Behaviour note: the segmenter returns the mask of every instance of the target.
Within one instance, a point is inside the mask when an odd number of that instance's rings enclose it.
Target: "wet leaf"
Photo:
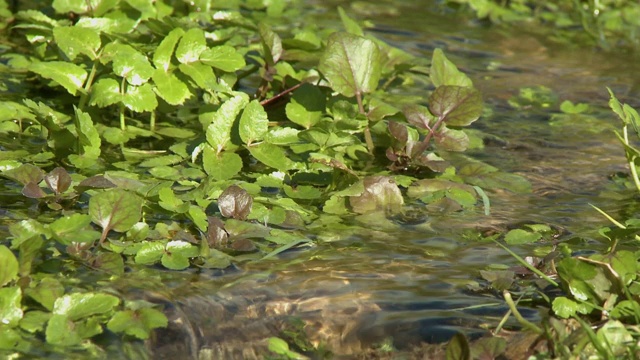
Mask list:
[[[436,143],[439,149],[450,151],[462,152],[468,149],[469,143],[469,139],[466,133],[461,130],[451,129],[445,126],[440,127],[437,135],[436,136]]]
[[[72,95],[76,95],[78,91],[84,92],[82,87],[88,76],[87,72],[82,68],[77,65],[71,63],[59,61],[52,61],[50,62],[35,62],[30,65],[29,70],[45,78],[50,79],[61,85],[63,87]]]
[[[194,62],[199,60],[201,54],[207,49],[206,42],[203,29],[196,27],[190,29],[185,33],[182,36],[175,52],[175,56],[180,63],[186,64]]]
[[[18,287],[5,287],[0,289],[0,321],[4,326],[11,327],[16,327],[23,315],[23,312],[21,307],[22,293],[21,289]]]
[[[96,59],[98,51],[101,45],[100,35],[96,30],[77,26],[61,26],[53,29],[54,40],[58,46],[70,60],[74,60],[79,54],[83,54],[87,56],[92,60]]]
[[[449,60],[446,57],[441,49],[435,49],[433,54],[430,75],[430,79],[436,88],[444,85],[448,85],[464,87],[473,87],[471,80],[463,73],[459,71],[455,65]]]
[[[118,333],[124,333],[142,340],[148,339],[153,329],[165,327],[168,325],[168,319],[161,311],[151,308],[144,308],[136,310],[117,311],[107,324],[107,328],[112,331]]]
[[[158,205],[167,210],[176,213],[183,213],[187,212],[189,208],[189,204],[184,202],[175,195],[173,191],[170,187],[165,187],[160,189],[158,193],[159,199]]]
[[[237,239],[232,242],[229,246],[229,248],[235,251],[240,252],[252,252],[256,250],[256,246],[255,245],[251,240],[241,238],[243,239]]]
[[[63,167],[57,167],[47,174],[44,178],[47,185],[55,194],[59,194],[63,193],[68,190],[71,184],[72,180],[69,174]]]
[[[89,103],[92,105],[96,105],[100,107],[104,107],[119,103],[124,98],[120,92],[120,86],[118,82],[114,79],[110,78],[102,78],[92,85],[91,89]]]
[[[349,202],[354,212],[362,214],[378,210],[384,210],[393,213],[398,212],[404,203],[402,195],[396,183],[392,178],[384,176],[370,176],[363,179],[364,191],[361,195],[349,197]]]
[[[227,72],[233,72],[243,68],[246,64],[243,56],[232,47],[227,45],[223,45],[210,48],[201,53],[200,57],[200,61],[205,64]]]
[[[603,344],[608,344],[610,350],[614,356],[619,357],[629,354],[629,344],[634,343],[634,338],[624,324],[617,320],[610,320],[597,330],[597,337]]]
[[[458,332],[449,342],[446,349],[446,360],[470,360],[470,350],[468,341],[464,335]]]
[[[32,182],[25,185],[22,190],[22,194],[27,197],[36,199],[45,197],[46,193],[42,190],[37,183]]]
[[[29,183],[39,183],[43,180],[45,173],[38,167],[34,165],[30,164],[23,164],[18,167],[11,169],[7,171],[3,171],[3,175],[4,175],[19,182],[24,185],[26,185]]]
[[[70,215],[61,217],[55,220],[49,227],[53,234],[53,236],[56,240],[65,245],[69,245],[73,242],[79,243],[92,242],[100,238],[100,233],[87,228],[91,222],[91,216],[77,213]]]
[[[36,301],[48,310],[51,311],[53,310],[55,300],[60,297],[64,294],[64,287],[58,280],[51,278],[43,278],[35,287],[31,288],[27,288],[25,291],[26,295]]]
[[[241,157],[237,154],[232,152],[227,152],[227,151],[217,154],[212,147],[207,144],[204,148],[203,153],[203,167],[206,173],[217,180],[226,180],[232,178],[242,170],[243,164]]]
[[[210,116],[209,114],[201,116],[201,121],[204,121],[208,124],[206,132],[206,137],[207,141],[218,154],[224,149],[231,138],[231,129],[237,117],[240,113],[247,105],[249,103],[249,99],[247,95],[243,93],[237,93],[234,97],[224,102],[218,110]]]
[[[429,98],[429,108],[432,114],[445,121],[448,126],[467,126],[477,120],[482,113],[483,104],[480,92],[472,88],[457,86],[450,86],[444,85],[437,88]]]
[[[594,308],[585,302],[576,302],[563,296],[559,296],[554,299],[552,303],[552,309],[555,315],[566,319],[574,316],[577,314],[589,314]]]
[[[483,360],[486,359],[496,359],[500,357],[505,351],[507,347],[507,342],[504,338],[493,336],[495,337],[483,338],[479,339],[473,342],[471,346],[471,355],[473,359]]]
[[[245,220],[249,214],[253,203],[253,199],[247,191],[236,185],[232,185],[225,190],[218,198],[218,206],[223,217],[232,218],[240,220]]]
[[[239,134],[242,140],[245,144],[249,145],[255,141],[260,141],[266,134],[268,130],[268,119],[267,114],[259,101],[253,99],[245,108],[239,121]]]
[[[530,232],[525,230],[519,229],[513,229],[508,232],[505,236],[505,242],[510,245],[525,244],[532,243],[536,242],[542,238],[541,234],[537,232]]]
[[[93,293],[73,293],[62,296],[55,301],[53,309],[53,314],[62,315],[73,321],[88,317],[93,315],[106,313],[112,311],[114,307],[120,303],[120,299],[112,295],[100,293]]]
[[[182,270],[190,266],[189,258],[199,256],[199,248],[185,241],[169,241],[166,246],[164,253],[162,256],[161,261],[162,265],[169,269],[176,270]]]
[[[0,245],[0,287],[1,287],[16,279],[18,274],[18,261],[12,251],[4,245]]]
[[[146,242],[137,252],[135,258],[135,264],[152,264],[160,260],[164,253],[165,245],[160,242]]]
[[[112,182],[101,175],[97,175],[85,179],[78,184],[75,189],[78,191],[82,192],[86,189],[103,189],[116,187],[116,185]]]
[[[374,91],[377,87],[381,72],[381,64],[378,46],[373,41],[348,33],[339,32],[331,35],[328,40],[327,45],[320,61],[319,69],[327,79],[334,90],[345,96],[350,97]]]
[[[171,59],[175,48],[178,42],[182,36],[185,32],[182,28],[174,28],[163,39],[155,50],[153,57],[153,63],[157,69],[161,69],[165,71],[168,71],[171,64]]]
[[[118,189],[104,191],[93,196],[89,201],[89,213],[93,222],[102,227],[103,231],[102,242],[106,238],[106,234],[112,230],[120,232],[125,232],[138,222],[141,216],[142,200],[136,195],[127,191]]]

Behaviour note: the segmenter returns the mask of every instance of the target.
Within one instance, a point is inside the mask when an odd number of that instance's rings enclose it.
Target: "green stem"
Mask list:
[[[150,114],[150,129],[151,131],[155,131],[156,118],[156,114],[155,110],[152,110]]]
[[[539,327],[525,319],[519,312],[510,294],[506,289],[503,293],[504,298],[514,316],[521,325],[526,328],[540,335],[545,332]]]
[[[635,165],[635,162],[636,156],[634,155],[628,158],[628,160],[629,168],[632,175],[632,178],[637,189],[640,193],[640,179],[638,175],[637,169]],[[623,128],[623,137],[625,145],[629,147],[630,143],[628,137],[628,126],[626,123]]]
[[[98,60],[96,59],[93,64],[93,65],[86,82],[85,81],[84,91],[81,95],[79,102],[78,107],[80,110],[84,110],[85,105],[97,71],[97,64]]]
[[[125,131],[126,129],[125,116],[125,112],[124,114],[125,106],[124,105],[121,101],[119,104],[119,115],[121,130]],[[126,79],[124,78],[123,77],[120,88],[121,90],[121,94],[123,98],[126,93]]]

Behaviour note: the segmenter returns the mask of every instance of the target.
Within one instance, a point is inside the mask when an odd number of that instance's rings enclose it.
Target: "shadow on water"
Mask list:
[[[300,333],[311,346],[323,346],[335,355],[349,356],[386,342],[401,350],[421,344],[444,342],[460,330],[474,338],[495,326],[508,310],[498,294],[490,291],[475,291],[483,281],[478,272],[491,264],[514,266],[516,261],[492,243],[473,242],[466,234],[492,228],[503,230],[523,223],[545,223],[561,229],[560,241],[576,240],[590,246],[598,244],[596,228],[606,223],[588,204],[593,203],[614,213],[622,208],[621,204],[600,196],[611,174],[625,169],[623,153],[611,131],[618,121],[605,109],[609,97],[604,86],[610,86],[624,101],[637,86],[637,80],[629,77],[637,63],[620,56],[611,57],[593,49],[578,49],[546,42],[532,32],[511,33],[472,21],[458,23],[449,15],[430,12],[432,2],[396,1],[397,14],[370,15],[376,35],[414,55],[429,57],[434,48],[440,47],[471,76],[493,112],[473,126],[488,135],[484,149],[472,152],[471,156],[506,171],[523,175],[531,181],[534,190],[531,194],[491,193],[492,215],[486,216],[477,211],[430,218],[428,226],[406,226],[400,230],[380,230],[331,242],[321,241],[317,246],[289,252],[276,261],[265,261],[242,265],[240,269],[224,274],[173,274],[173,280],[165,283],[167,289],[151,296],[151,300],[166,303],[171,321],[169,328],[158,332],[150,344],[155,358],[177,358],[189,354],[194,358],[263,358],[269,337]],[[514,109],[506,103],[524,86],[548,86],[560,100],[589,103],[597,109],[590,124],[550,121],[558,106],[545,109]],[[536,309],[522,308],[523,315],[534,321],[540,318]]]

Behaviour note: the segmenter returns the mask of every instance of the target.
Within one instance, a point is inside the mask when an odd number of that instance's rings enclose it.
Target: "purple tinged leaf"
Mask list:
[[[38,167],[31,164],[23,164],[19,167],[5,172],[3,174],[8,177],[25,185],[32,182],[37,184],[41,182],[44,177],[44,172]]]
[[[221,248],[227,245],[229,235],[225,229],[223,221],[217,217],[208,216],[208,221],[207,236],[209,246],[213,248]]]
[[[467,135],[461,130],[450,129],[445,126],[441,126],[436,137],[436,143],[439,149],[443,149],[443,150],[460,152],[465,151],[468,147],[469,143],[469,139]]]
[[[55,194],[59,194],[64,192],[69,189],[71,184],[72,180],[68,172],[64,168],[60,167],[56,167],[56,168],[47,174],[44,178],[47,185]]]
[[[251,211],[253,200],[251,196],[247,191],[236,185],[232,185],[225,190],[218,198],[218,206],[223,216],[228,218],[232,218],[240,220],[245,220]]]
[[[241,252],[251,252],[256,250],[256,247],[252,241],[248,239],[236,239],[230,246],[230,248],[236,251]]]
[[[425,129],[429,128],[433,118],[428,109],[422,106],[417,105],[413,104],[414,105],[409,105],[404,108],[403,113],[410,124],[418,128]]]
[[[437,88],[432,94],[429,99],[429,108],[432,114],[433,114],[450,126],[468,126],[479,118],[482,113],[483,106],[480,92],[473,88],[457,86],[449,86],[445,85]]]
[[[27,197],[36,199],[38,198],[42,198],[46,196],[46,193],[40,188],[38,184],[34,182],[30,182],[24,186],[22,190],[22,194]]]
[[[141,217],[142,199],[133,193],[119,189],[114,189],[105,191],[93,196],[89,202],[89,213],[93,222],[99,225],[103,230],[101,239],[101,243],[106,239],[106,235],[111,229],[120,232],[125,232],[138,222]]]
[[[395,121],[389,121],[388,126],[390,134],[397,140],[402,144],[405,144],[408,140],[408,133],[407,129],[405,125],[397,122]]]
[[[97,175],[85,179],[78,184],[75,188],[77,192],[83,192],[89,189],[100,189],[113,188],[117,186],[114,183],[107,179],[102,175]]]

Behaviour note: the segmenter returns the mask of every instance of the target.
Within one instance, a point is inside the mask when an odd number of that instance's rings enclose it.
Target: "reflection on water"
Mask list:
[[[166,302],[172,321],[170,328],[159,332],[151,345],[157,358],[174,358],[188,353],[195,358],[263,358],[269,337],[301,332],[310,345],[322,345],[336,355],[361,354],[376,344],[390,342],[398,349],[408,349],[424,342],[443,342],[459,330],[474,336],[494,327],[508,309],[492,291],[478,291],[479,271],[490,264],[517,265],[510,256],[490,243],[476,243],[464,235],[470,230],[491,228],[506,229],[512,224],[543,223],[562,229],[561,241],[576,237],[587,243],[596,243],[595,229],[605,222],[588,204],[592,202],[609,211],[615,211],[622,206],[599,196],[610,174],[624,170],[623,152],[611,132],[573,125],[553,126],[549,124],[550,110],[512,110],[506,102],[524,86],[544,85],[552,89],[562,101],[567,99],[605,108],[609,97],[604,86],[612,87],[623,101],[637,85],[629,66],[639,66],[621,56],[610,57],[592,49],[582,50],[548,44],[529,34],[507,33],[471,22],[456,23],[449,15],[430,13],[431,2],[397,1],[398,14],[372,15],[376,35],[418,56],[429,56],[433,48],[440,47],[471,76],[493,111],[493,115],[480,121],[474,127],[501,140],[488,141],[484,150],[472,152],[471,156],[504,170],[520,174],[532,181],[534,193],[527,195],[498,192],[490,194],[492,214],[486,217],[479,211],[429,218],[430,227],[408,226],[401,231],[373,232],[318,245],[311,249],[292,251],[279,260],[243,265],[241,270],[225,275],[192,275],[189,284],[175,280],[168,291],[154,300]],[[601,125],[609,122],[617,127],[616,119],[605,110],[599,110],[596,115]],[[523,314],[534,321],[538,315],[534,309],[523,309]]]

